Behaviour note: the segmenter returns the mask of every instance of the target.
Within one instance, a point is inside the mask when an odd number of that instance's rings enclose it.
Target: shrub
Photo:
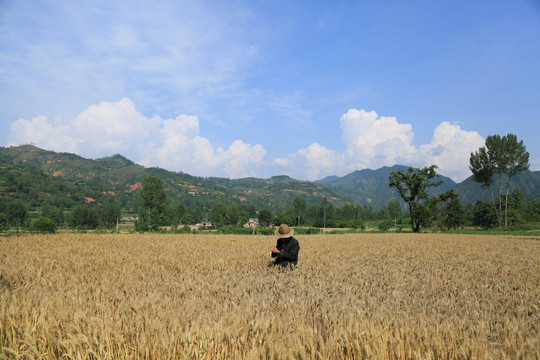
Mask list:
[[[383,220],[385,221],[381,221],[378,225],[378,229],[382,232],[386,232],[392,227],[393,223],[393,221],[389,220]]]
[[[44,233],[56,233],[56,227],[55,223],[51,219],[41,216],[32,221],[30,228],[30,229],[33,232],[46,234]]]
[[[259,235],[274,235],[275,230],[274,228],[266,227],[257,227],[255,230],[256,234]]]
[[[308,227],[306,228],[295,228],[295,234],[301,234],[306,235],[315,234],[319,234],[323,231],[322,230],[318,228]]]
[[[4,213],[0,213],[0,232],[3,232],[9,230],[9,220],[5,214]]]

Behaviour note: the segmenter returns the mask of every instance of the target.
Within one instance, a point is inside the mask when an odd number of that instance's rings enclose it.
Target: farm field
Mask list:
[[[271,267],[270,249],[276,242],[273,236],[128,234],[65,234],[0,237],[0,359],[22,358],[141,359],[458,359],[540,359],[540,240],[534,237],[428,234],[357,234],[296,236],[301,246],[298,269],[291,271]]]

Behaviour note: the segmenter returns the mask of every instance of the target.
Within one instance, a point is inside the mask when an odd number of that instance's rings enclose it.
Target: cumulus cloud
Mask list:
[[[394,117],[386,117],[380,116],[374,111],[368,112],[364,110],[350,109],[340,117],[340,125],[343,133],[342,139],[346,146],[346,150],[342,154],[330,150],[319,144],[315,143],[284,158],[273,160],[276,166],[289,166],[289,173],[311,180],[316,180],[331,175],[344,175],[353,171],[368,168],[374,169],[384,166],[391,166],[397,164],[418,167],[434,164],[439,165],[439,173],[449,177],[458,182],[463,180],[470,175],[468,164],[470,153],[476,150],[484,144],[484,140],[477,132],[463,130],[459,125],[443,122],[435,128],[431,143],[418,146],[414,146],[414,134],[411,124],[402,124]]]
[[[347,146],[346,156],[348,164],[352,164],[355,169],[370,168],[399,163],[410,163],[415,162],[416,150],[413,144],[414,133],[410,124],[400,124],[395,117],[379,117],[375,111],[366,112],[365,110],[351,109],[341,117],[340,122],[341,128],[343,132],[343,140]]]
[[[462,129],[458,125],[447,122],[442,122],[435,130],[430,144],[421,145],[419,149],[420,154],[427,164],[438,164],[441,173],[459,182],[470,176],[470,172],[468,168],[470,154],[485,145],[485,139],[474,131],[466,131]]]
[[[266,150],[260,145],[247,144],[240,140],[236,140],[226,149],[214,148],[209,140],[200,136],[199,119],[192,115],[181,115],[173,119],[163,119],[158,116],[149,118],[140,113],[129,98],[124,98],[117,102],[103,102],[89,107],[71,121],[63,121],[53,122],[41,115],[31,120],[20,119],[11,124],[8,146],[29,143],[51,150],[70,152],[92,158],[107,156],[117,153],[122,154],[145,166],[156,166],[202,176],[223,176],[236,178],[248,176],[257,176],[257,170],[264,166]]]
[[[74,119],[70,121],[62,121],[62,118],[53,123],[43,116],[39,116],[31,120],[20,119],[11,124],[8,146],[23,143],[33,143],[51,150],[73,152],[84,156],[95,157],[107,156],[116,153],[124,153],[129,151],[134,145],[147,140],[150,135],[150,130],[158,125],[158,119],[148,119],[136,110],[135,106],[131,100],[125,97],[118,102],[102,102],[97,105],[92,105],[81,113]]]
[[[209,139],[201,136],[198,116],[182,114],[173,119],[163,119],[158,115],[148,118],[138,111],[134,103],[128,97],[116,102],[103,102],[89,107],[71,121],[56,119],[52,121],[42,115],[31,120],[19,119],[11,124],[8,145],[32,143],[49,150],[71,152],[90,158],[109,156],[118,152],[145,166],[155,166],[174,171],[182,171],[193,175],[238,178],[250,176],[263,177],[285,174],[298,179],[317,180],[330,175],[344,175],[356,170],[399,164],[413,166],[438,165],[441,173],[459,182],[469,176],[468,161],[471,152],[484,145],[484,140],[477,132],[463,130],[459,125],[443,122],[435,128],[431,142],[417,147],[413,144],[414,134],[411,124],[402,124],[394,117],[380,116],[374,111],[350,109],[340,117],[342,139],[347,148],[341,153],[330,149],[316,142],[285,156],[269,161],[265,159],[267,152],[261,144],[251,145],[239,139],[232,142],[228,148],[214,147]]]
[[[328,175],[342,172],[343,168],[345,167],[344,156],[317,143],[313,143],[308,147],[300,150],[283,158],[277,158],[272,161],[272,164],[279,173],[286,174],[299,179],[318,180]]]
[[[236,140],[226,149],[219,148],[215,149],[208,139],[199,136],[199,122],[196,116],[181,115],[174,120],[165,120],[161,132],[163,141],[161,145],[150,143],[144,149],[145,156],[139,162],[146,166],[157,166],[172,170],[179,170],[199,176],[223,176],[233,178],[238,178],[250,176],[257,176],[257,170],[264,164],[266,151],[260,144],[254,145],[247,144],[240,140]]]

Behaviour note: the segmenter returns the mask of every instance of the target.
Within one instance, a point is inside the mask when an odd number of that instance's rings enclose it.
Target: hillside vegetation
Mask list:
[[[291,204],[293,199],[298,196],[304,197],[308,205],[318,203],[325,197],[335,206],[339,207],[348,204],[368,205],[378,210],[387,205],[389,201],[400,200],[394,189],[388,187],[389,172],[407,169],[407,166],[397,165],[374,170],[366,169],[356,171],[343,177],[333,176],[314,182],[297,180],[286,176],[275,176],[268,179],[250,178],[238,179],[216,178],[204,178],[157,168],[146,168],[136,164],[120,155],[94,160],[86,159],[74,154],[52,152],[28,145],[0,149],[0,194],[31,199],[33,205],[38,206],[46,199],[55,199],[56,203],[67,205],[91,201],[102,203],[114,201],[129,209],[137,209],[140,205],[137,191],[146,175],[157,176],[164,181],[165,190],[171,203],[182,203],[187,206],[208,207],[215,203],[243,203],[259,208],[269,207],[283,213]],[[443,185],[431,190],[430,195],[436,195],[452,188],[461,195],[460,200],[463,204],[472,204],[478,200],[489,201],[489,194],[470,178],[457,184],[449,178],[442,176]],[[511,190],[521,189],[526,199],[540,200],[540,171],[525,171],[513,180]],[[24,188],[26,195],[17,193],[16,188]],[[35,185],[49,182],[45,187]]]
[[[344,177],[333,176],[317,182],[301,181],[283,175],[264,179],[255,178],[231,179],[211,177],[204,178],[158,168],[145,168],[119,155],[91,160],[72,154],[51,152],[29,145],[0,149],[0,231],[6,232],[23,230],[52,232],[67,227],[79,230],[86,230],[99,228],[112,229],[121,217],[140,220],[136,224],[136,231],[157,230],[164,226],[175,230],[180,225],[192,225],[208,221],[220,230],[242,232],[242,226],[252,218],[261,218],[261,225],[278,225],[283,223],[323,228],[330,227],[367,229],[372,221],[382,232],[393,228],[398,231],[404,230],[410,223],[408,204],[396,192],[395,187],[389,187],[389,174],[404,172],[408,167],[398,165],[378,169],[356,171]],[[488,192],[470,179],[458,184],[446,177],[437,175],[441,185],[428,188],[427,192],[433,201],[426,201],[421,228],[437,227],[441,231],[467,226],[477,226],[487,230],[498,224],[493,218],[493,205],[486,201],[477,203],[477,199],[489,199]],[[540,172],[526,171],[513,179],[509,200],[508,225],[535,229],[540,221]],[[158,179],[165,196],[158,215],[148,217],[148,211],[141,200],[140,192],[145,179]],[[451,192],[457,200],[439,200]],[[239,231],[223,227],[240,227]],[[148,219],[154,219],[150,225]]]
[[[318,203],[325,197],[337,206],[355,201],[352,197],[336,189],[312,182],[296,180],[286,176],[278,176],[268,179],[251,178],[235,180],[215,178],[202,178],[179,172],[173,172],[158,168],[146,168],[136,164],[120,155],[94,160],[85,159],[73,154],[52,152],[28,145],[0,149],[1,173],[0,183],[2,194],[20,196],[7,188],[9,184],[20,181],[31,184],[33,176],[41,171],[40,177],[50,178],[53,186],[59,183],[56,179],[64,179],[63,184],[71,184],[72,191],[64,191],[63,186],[56,186],[48,195],[62,198],[56,202],[67,204],[78,202],[102,202],[116,201],[125,208],[136,209],[140,206],[138,191],[145,176],[151,175],[162,179],[170,203],[181,203],[187,206],[208,207],[215,203],[241,203],[248,204],[257,208],[270,207],[278,211],[285,211],[295,196],[303,196],[308,203]],[[37,185],[27,187],[28,198],[38,199],[32,202],[37,206],[41,198],[35,194],[45,191]]]

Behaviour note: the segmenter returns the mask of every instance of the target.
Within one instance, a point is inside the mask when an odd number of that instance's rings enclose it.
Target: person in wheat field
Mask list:
[[[300,248],[299,243],[293,236],[294,232],[294,229],[285,224],[281,224],[276,230],[275,234],[278,238],[276,246],[271,250],[271,254],[272,258],[275,258],[274,262],[274,266],[278,265],[284,267],[288,267],[292,268],[296,267],[298,260],[298,256]]]

